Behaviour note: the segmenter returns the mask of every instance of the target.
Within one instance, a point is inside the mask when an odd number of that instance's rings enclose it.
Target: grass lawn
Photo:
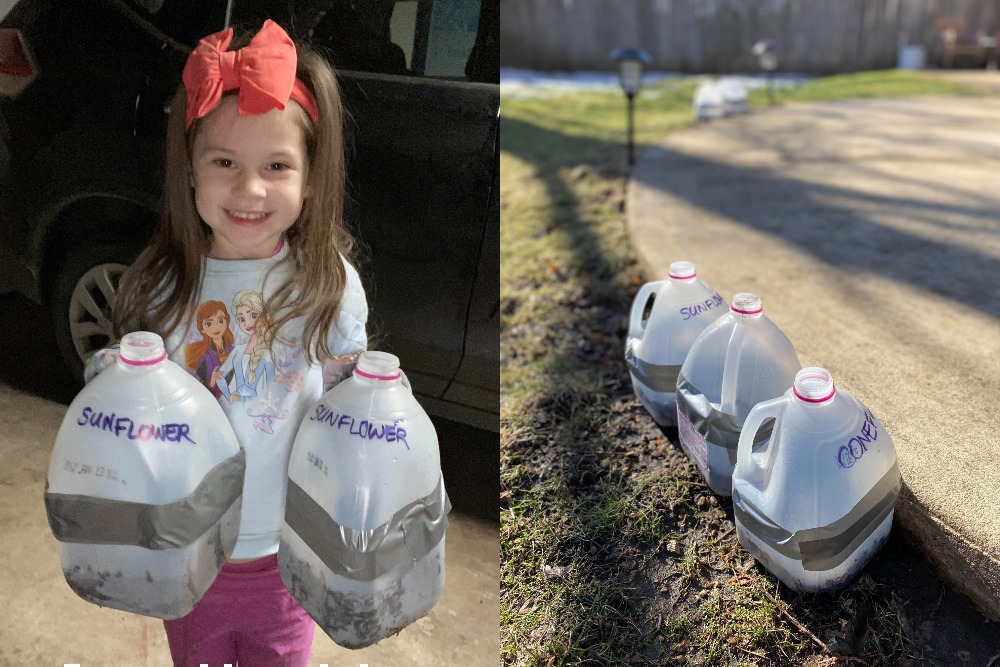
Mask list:
[[[781,587],[739,547],[733,531],[731,503],[712,494],[668,434],[661,433],[633,396],[622,356],[630,301],[642,283],[659,277],[643,275],[625,231],[624,100],[620,92],[578,92],[525,99],[503,99],[501,115],[501,611],[502,663],[510,665],[613,664],[892,664],[919,656],[903,634],[888,585],[868,573],[839,595],[799,596]],[[820,78],[778,92],[778,103],[885,96],[974,95],[983,93],[914,72],[886,71]],[[638,150],[694,123],[691,106],[695,83],[676,79],[644,88],[636,104]],[[768,105],[765,91],[751,95],[751,110]]]

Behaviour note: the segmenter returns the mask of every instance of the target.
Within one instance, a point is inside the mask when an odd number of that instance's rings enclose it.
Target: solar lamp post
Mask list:
[[[775,105],[775,99],[773,75],[778,65],[778,52],[780,47],[777,41],[770,39],[764,39],[757,42],[752,48],[752,54],[757,58],[760,69],[766,73],[767,77],[767,86],[769,102],[771,105]]]
[[[628,164],[630,168],[634,163],[634,99],[641,88],[643,67],[652,63],[652,59],[647,52],[640,49],[622,48],[617,48],[609,54],[609,59],[619,62],[619,79],[621,87],[627,98],[627,106],[628,142],[627,146]]]

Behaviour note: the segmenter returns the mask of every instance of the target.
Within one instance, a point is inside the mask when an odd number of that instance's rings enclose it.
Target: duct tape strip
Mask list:
[[[678,410],[686,415],[698,432],[711,444],[728,449],[730,463],[735,466],[741,427],[737,424],[733,415],[722,412],[717,404],[713,403],[701,392],[691,384],[681,373],[677,380],[677,402]],[[762,444],[770,438],[774,422],[770,420],[759,429],[754,438],[754,446]]]
[[[843,517],[825,526],[800,530],[793,533],[786,530],[768,517],[749,501],[733,490],[734,514],[745,529],[751,532],[779,553],[792,559],[801,561],[804,569],[808,571],[826,571],[842,565],[885,519],[893,509],[901,488],[901,474],[895,462],[892,467],[866,495]]]
[[[439,544],[446,531],[451,504],[444,487],[443,475],[431,493],[401,508],[386,522],[375,528],[367,530],[352,529],[336,522],[327,511],[293,481],[289,478],[285,517],[285,522],[322,561],[334,573],[356,581],[372,581],[387,573],[399,568],[405,571]]]
[[[633,339],[629,339],[626,345],[625,358],[628,367],[635,379],[639,381],[647,388],[652,391],[672,393],[676,391],[677,379],[682,365],[660,365],[647,362],[636,357],[632,345]]]
[[[215,466],[190,495],[177,501],[159,505],[101,498],[79,494],[65,494],[49,492],[47,485],[44,497],[50,527],[57,540],[64,543],[76,543],[138,546],[153,550],[173,549],[190,545],[209,530],[242,495],[245,466],[245,452],[241,447],[240,452]]]

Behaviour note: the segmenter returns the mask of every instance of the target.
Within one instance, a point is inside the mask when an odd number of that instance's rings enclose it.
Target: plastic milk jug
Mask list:
[[[677,412],[679,440],[715,494],[731,495],[732,473],[735,464],[741,427],[748,413],[758,402],[778,397],[790,386],[800,365],[792,345],[782,332],[763,313],[761,298],[756,294],[740,293],[735,296],[729,312],[703,331],[693,345],[681,369],[677,383]],[[757,437],[766,438],[770,433],[765,431]]]
[[[398,357],[382,352],[363,352],[353,375],[328,391],[311,409],[297,432],[290,459],[286,511],[278,557],[281,576],[292,595],[336,643],[349,648],[366,647],[394,633],[426,614],[435,604],[444,586],[445,534],[450,503],[444,488],[436,431],[400,374]]]
[[[96,376],[71,403],[56,438],[47,477],[45,503],[50,526],[60,545],[61,565],[70,587],[81,597],[96,604],[169,620],[186,615],[209,587],[235,546],[238,534],[245,463],[244,452],[215,397],[191,375],[166,357],[162,338],[154,333],[134,332],[122,338],[119,360]]]
[[[748,414],[740,437],[737,464],[733,477],[733,500],[737,537],[742,546],[786,585],[801,592],[834,591],[850,582],[887,541],[901,482],[894,445],[886,430],[874,415],[846,391],[835,387],[830,374],[822,368],[804,368],[796,375],[793,386],[780,398],[760,403]],[[770,441],[754,445],[754,436],[762,424],[774,419]]]
[[[693,263],[682,261],[671,263],[668,279],[647,283],[641,288],[632,303],[625,356],[636,395],[656,422],[663,427],[676,425],[676,409],[675,396],[677,376],[692,345],[702,331],[726,311],[722,297],[698,278]],[[649,297],[655,297],[648,318],[642,318]]]

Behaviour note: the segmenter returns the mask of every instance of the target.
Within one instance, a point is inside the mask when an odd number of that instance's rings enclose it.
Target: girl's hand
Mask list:
[[[323,375],[324,391],[328,391],[332,388],[351,375],[357,363],[362,351],[360,350],[356,352],[327,359],[323,363],[322,371]]]
[[[210,386],[212,387],[216,386],[218,380],[222,378],[223,372],[222,374],[221,368],[216,368],[213,372],[210,379]]]
[[[237,392],[233,392],[230,396],[229,400],[231,404],[234,404],[241,399],[241,395]]]
[[[112,347],[103,349],[98,351],[87,360],[84,369],[84,383],[88,383],[103,370],[117,361],[119,353],[119,345],[115,343]]]

